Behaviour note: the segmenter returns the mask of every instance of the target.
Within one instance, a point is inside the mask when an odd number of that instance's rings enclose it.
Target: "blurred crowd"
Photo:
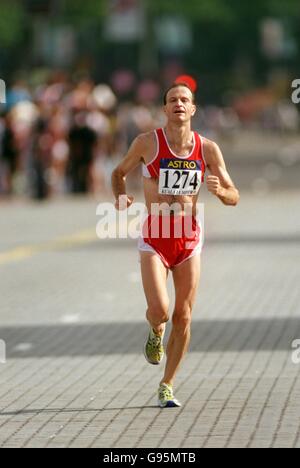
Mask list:
[[[141,131],[146,131],[153,127],[157,115],[144,107],[131,104],[118,105],[117,98],[108,85],[96,85],[89,79],[80,80],[76,85],[63,78],[38,87],[31,92],[24,82],[16,82],[7,95],[7,109],[2,114],[0,122],[0,193],[5,194],[15,193],[20,194],[27,194],[35,198],[45,198],[56,194],[93,192],[101,192],[107,187],[112,169],[132,139]]]
[[[64,74],[58,75],[42,84],[30,88],[25,81],[17,81],[8,89],[6,106],[2,106],[0,117],[0,196],[13,194],[29,196],[38,199],[69,193],[102,193],[109,190],[111,172],[118,162],[124,155],[128,147],[137,134],[164,125],[165,119],[161,104],[161,98],[163,90],[157,82],[148,79],[140,84],[135,95],[128,98],[122,96],[122,88],[126,82],[126,76],[120,76],[115,85],[95,84],[89,77],[74,82]],[[248,96],[242,100],[237,100],[235,107],[200,106],[194,122],[194,128],[209,137],[214,137],[218,134],[234,135],[245,125],[256,125],[270,130],[295,131],[299,130],[299,113],[289,101],[283,101],[266,106],[259,114],[259,119],[252,119],[250,110],[256,103],[255,99]],[[139,189],[141,180],[139,169],[129,178],[133,188]]]

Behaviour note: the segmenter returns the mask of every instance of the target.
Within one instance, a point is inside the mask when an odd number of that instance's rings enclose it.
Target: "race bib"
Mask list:
[[[160,163],[159,184],[159,193],[169,195],[196,195],[200,189],[202,173],[201,168],[201,161],[196,161],[176,159],[161,159]]]

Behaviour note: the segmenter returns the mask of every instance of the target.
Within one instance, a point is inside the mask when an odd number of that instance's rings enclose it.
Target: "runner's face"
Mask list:
[[[182,86],[182,87],[173,88],[168,92],[167,99],[167,103],[164,107],[165,113],[169,121],[175,122],[179,122],[183,123],[189,121],[196,111],[196,107],[193,103],[193,97],[191,92],[187,87]]]

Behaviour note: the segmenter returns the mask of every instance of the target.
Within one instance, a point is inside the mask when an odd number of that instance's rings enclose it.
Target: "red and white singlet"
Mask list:
[[[159,180],[158,189],[159,193],[163,195],[183,196],[186,195],[196,195],[199,191],[201,184],[204,180],[206,165],[203,153],[203,143],[202,139],[198,133],[193,132],[193,148],[189,155],[185,156],[180,156],[175,154],[170,147],[164,129],[157,129],[155,132],[157,143],[157,152],[153,160],[147,164],[143,164],[143,176],[147,178],[153,178]],[[150,214],[143,226],[142,231],[142,235],[139,240],[139,250],[155,253],[159,256],[166,267],[172,269],[193,256],[201,252],[200,226],[194,216],[189,216],[190,228],[187,234],[184,224],[187,220],[187,216],[169,216],[168,223],[167,236],[164,227],[165,222],[164,215],[157,216]]]

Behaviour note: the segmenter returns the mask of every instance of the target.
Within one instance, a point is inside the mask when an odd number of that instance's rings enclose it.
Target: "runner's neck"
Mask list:
[[[178,126],[170,123],[169,122],[165,128],[165,134],[167,138],[169,144],[177,148],[186,148],[189,144],[193,145],[193,132],[191,131],[191,127],[190,123]]]

